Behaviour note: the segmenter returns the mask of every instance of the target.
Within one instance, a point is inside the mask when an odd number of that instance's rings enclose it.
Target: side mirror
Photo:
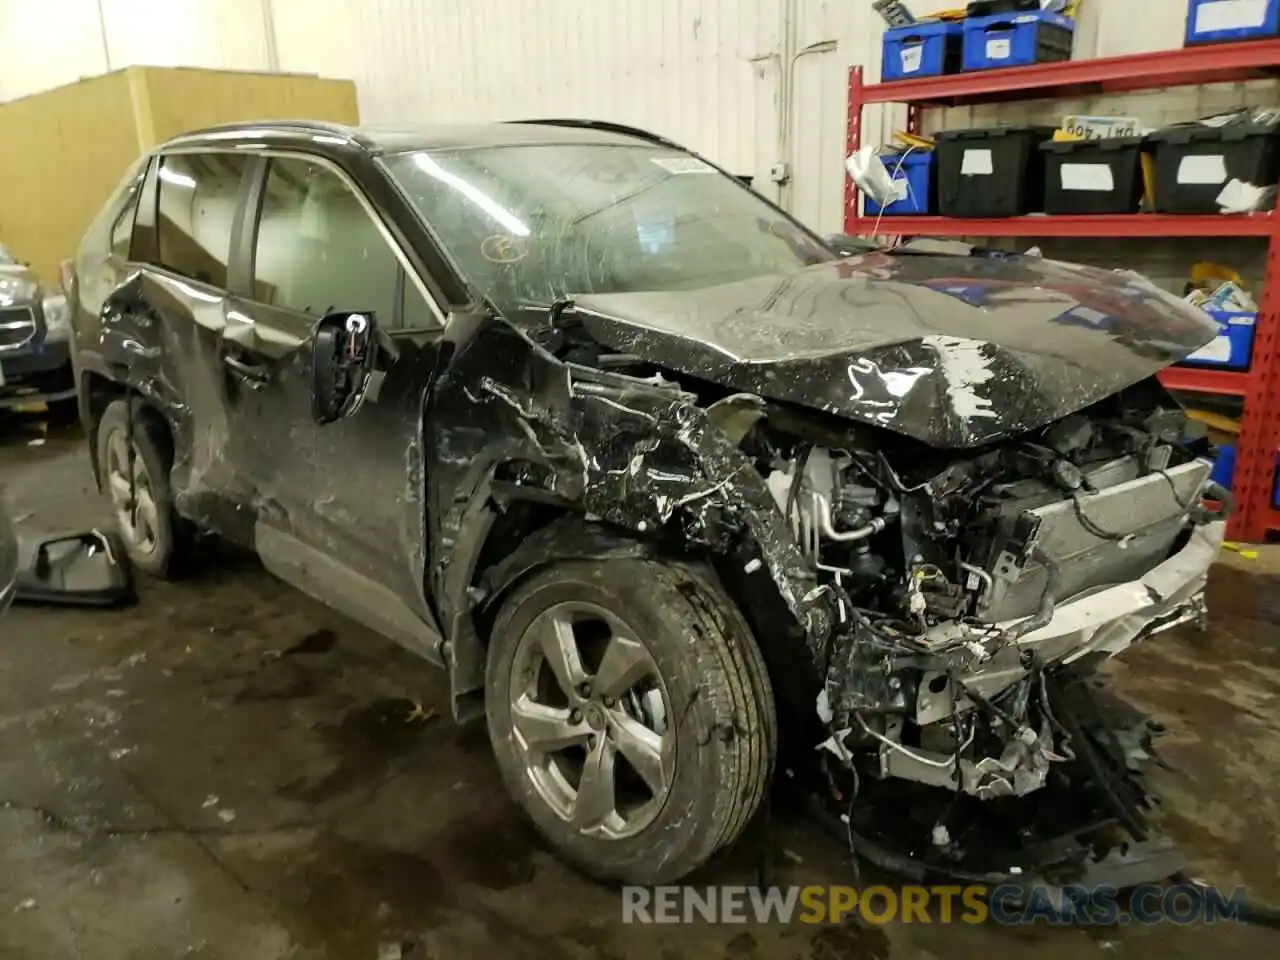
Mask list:
[[[12,599],[15,604],[74,607],[116,608],[134,603],[136,597],[131,570],[123,547],[113,535],[96,530],[40,539],[27,546],[24,554],[30,558],[28,565],[16,574]]]
[[[325,424],[354,415],[360,408],[370,387],[379,351],[379,340],[374,313],[340,312],[326,315],[317,322],[312,337],[312,417],[318,424]]]

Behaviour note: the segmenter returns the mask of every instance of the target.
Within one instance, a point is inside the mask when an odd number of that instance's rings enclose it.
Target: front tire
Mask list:
[[[597,878],[647,885],[669,883],[686,875],[737,839],[759,806],[771,778],[776,750],[776,709],[761,653],[742,615],[705,566],[630,559],[562,562],[519,585],[503,604],[492,630],[486,677],[486,711],[491,742],[506,786],[557,854]]]
[[[108,405],[99,421],[97,431],[97,456],[103,489],[109,498],[116,527],[134,567],[149,575],[165,579],[176,578],[185,557],[185,527],[174,511],[169,479],[172,462],[171,444],[165,427],[157,414],[137,402],[119,398]]]

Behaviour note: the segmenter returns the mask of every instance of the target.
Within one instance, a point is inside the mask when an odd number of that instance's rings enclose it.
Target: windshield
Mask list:
[[[15,265],[17,262],[10,251],[4,245],[0,244],[0,265],[7,265],[5,266]]]
[[[670,149],[645,145],[559,144],[473,148],[400,154],[387,159],[389,169],[467,278],[505,314],[580,294],[699,289],[768,274],[791,273],[835,255],[741,184],[702,161]]]

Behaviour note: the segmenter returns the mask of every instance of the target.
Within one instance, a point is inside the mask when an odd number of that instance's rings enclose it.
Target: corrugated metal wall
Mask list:
[[[7,99],[133,63],[308,72],[355,79],[365,121],[449,121],[553,115],[593,116],[641,125],[687,143],[728,167],[766,183],[771,163],[790,162],[795,176],[786,201],[794,211],[824,231],[840,228],[842,207],[846,72],[850,63],[865,63],[872,78],[878,77],[880,24],[865,0],[350,0],[0,0],[0,96]],[[1175,47],[1181,43],[1185,6],[1182,0],[1086,0],[1076,54],[1077,58]],[[779,148],[780,93],[786,75],[792,76],[789,156]],[[779,67],[807,45],[835,39],[837,50],[796,59],[792,71]],[[961,5],[962,0],[909,0],[917,15]],[[894,117],[868,114],[868,135],[892,129]]]

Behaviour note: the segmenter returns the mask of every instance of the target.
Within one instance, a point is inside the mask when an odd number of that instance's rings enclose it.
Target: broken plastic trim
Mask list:
[[[132,572],[122,545],[114,536],[97,530],[39,540],[29,554],[31,559],[27,568],[17,572],[13,582],[13,602],[26,605],[107,608],[121,607],[136,601]]]

